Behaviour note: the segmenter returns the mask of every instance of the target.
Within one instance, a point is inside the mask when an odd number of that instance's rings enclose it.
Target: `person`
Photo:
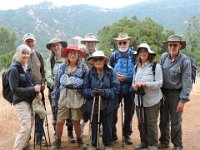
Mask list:
[[[114,68],[114,69],[117,73],[117,76],[120,82],[121,86],[120,94],[118,96],[119,103],[121,103],[123,98],[124,99],[123,104],[124,102],[124,113],[123,132],[123,138],[126,144],[131,145],[132,143],[131,135],[132,133],[132,120],[134,113],[135,106],[134,101],[134,95],[133,90],[131,85],[134,71],[135,60],[134,56],[134,51],[129,48],[130,42],[130,38],[127,33],[119,33],[118,37],[114,39],[118,47],[116,51],[111,54],[110,59],[110,66]],[[113,141],[115,141],[118,139],[117,134],[116,124],[117,122],[117,108],[114,112],[113,129]]]
[[[87,69],[85,65],[83,64],[82,63],[82,59],[85,55],[85,53],[77,46],[72,45],[68,47],[63,49],[62,54],[61,56],[65,58],[65,63],[60,64],[56,72],[55,81],[54,87],[52,95],[55,95],[55,93],[58,89],[60,86],[60,97],[58,103],[58,110],[56,126],[56,138],[52,146],[52,149],[59,149],[61,145],[61,140],[63,128],[64,122],[65,124],[65,119],[67,119],[71,117],[77,139],[77,143],[81,149],[87,149],[87,147],[84,143],[81,136],[80,119],[82,119],[82,115],[81,108],[83,104],[84,98],[82,94],[82,90],[83,82],[84,75]],[[56,100],[53,97],[52,102]]]
[[[160,115],[160,129],[161,135],[159,141],[160,141],[159,146],[159,148],[168,148],[169,146],[170,139],[170,135],[169,126],[171,121],[171,141],[174,145],[173,149],[178,150],[179,150],[183,149],[182,136],[182,117],[185,103],[189,101],[189,96],[192,88],[191,69],[191,64],[189,59],[186,59],[185,60],[183,64],[182,59],[186,57],[187,58],[187,56],[180,51],[186,47],[186,41],[182,40],[181,36],[175,35],[171,35],[166,42],[164,42],[165,47],[167,47],[169,51],[165,53],[162,54],[161,59],[161,63],[163,74],[163,87],[162,89],[165,100],[164,101],[162,106],[161,104]]]
[[[95,36],[93,33],[90,33],[86,34],[84,39],[80,40],[82,41],[80,42],[86,46],[85,53],[86,53],[85,57],[85,61],[87,61],[87,60],[92,54],[92,53],[96,51],[96,46],[98,42],[99,44],[99,41]]]
[[[31,134],[31,130],[34,122],[34,117],[31,104],[36,95],[36,93],[40,93],[41,88],[40,84],[38,84],[34,85],[34,81],[31,73],[31,69],[28,66],[28,62],[30,57],[31,51],[31,50],[28,46],[21,44],[23,45],[18,46],[16,50],[16,52],[13,58],[13,63],[11,64],[11,68],[9,72],[9,83],[11,90],[13,94],[13,104],[16,110],[20,123],[20,130],[17,135],[16,138],[14,145],[13,150],[21,150],[27,148],[28,146],[29,139]]]
[[[31,51],[30,58],[28,62],[28,66],[31,68],[34,80],[37,84],[41,84],[42,86],[41,95],[42,93],[42,101],[45,105],[44,93],[43,91],[45,87],[45,77],[44,64],[43,59],[40,53],[35,50],[35,45],[36,41],[35,36],[31,33],[25,33],[23,37],[23,43],[28,46],[30,47]],[[46,145],[47,143],[47,142],[44,138],[44,131],[43,124],[44,120],[42,119],[40,119],[39,114],[36,113],[35,116],[35,136],[36,144],[41,144]]]
[[[46,44],[46,47],[49,51],[50,49],[50,55],[48,59],[47,57],[46,66],[46,70],[45,74],[47,83],[48,90],[48,96],[52,110],[53,120],[52,125],[53,123],[54,131],[56,131],[57,109],[58,110],[57,106],[54,102],[52,106],[52,101],[51,94],[53,90],[54,84],[55,74],[57,69],[60,64],[64,62],[64,58],[61,57],[61,54],[62,48],[66,48],[68,44],[67,43],[66,41],[63,41],[58,38],[54,38],[50,40],[49,43]],[[75,140],[73,134],[73,127],[71,119],[69,118],[66,122],[68,133],[68,139],[71,143],[75,143]]]
[[[136,110],[138,119],[138,128],[140,133],[141,143],[134,149],[139,150],[144,149],[148,149],[148,145],[149,146],[149,150],[158,150],[157,143],[158,145],[158,130],[157,123],[160,107],[160,102],[162,98],[162,93],[161,89],[163,81],[162,70],[160,64],[156,63],[155,60],[156,53],[151,50],[149,45],[146,43],[142,43],[138,46],[137,51],[137,63],[135,69],[135,73],[133,77],[133,81],[132,85],[136,93],[143,88],[144,90],[145,95],[144,95],[142,100],[137,97],[141,95],[136,94],[135,99]],[[142,109],[144,109],[144,116],[140,116],[140,104],[143,104]],[[143,117],[144,121],[144,126],[142,126],[140,118]],[[153,71],[153,67],[155,67],[154,69]]]
[[[81,43],[84,44],[86,49],[85,50],[86,55],[85,56],[85,63],[86,65],[87,63],[88,67],[92,68],[90,67],[93,67],[88,65],[87,60],[96,50],[96,46],[98,42],[99,44],[99,41],[93,33],[89,33],[85,35],[84,39],[81,40]],[[88,112],[83,112],[83,120],[81,120],[81,130],[83,134],[84,128],[85,126],[88,121],[89,117],[90,116],[86,113]]]
[[[84,96],[86,99],[86,106],[87,110],[92,118],[92,143],[94,149],[97,145],[97,133],[98,131],[97,126],[100,126],[101,122],[103,126],[102,131],[103,129],[103,143],[105,146],[105,150],[112,150],[112,130],[113,110],[114,110],[118,107],[118,103],[116,97],[120,90],[120,84],[115,71],[109,66],[107,64],[109,60],[109,58],[104,55],[103,51],[95,51],[88,59],[88,63],[93,67],[86,73],[84,81]],[[100,96],[100,106],[98,106],[98,101]],[[94,108],[92,108],[93,103],[95,97],[95,101]],[[100,121],[98,124],[98,115],[100,115]],[[98,114],[98,109],[100,109],[100,114]],[[92,114],[91,109],[94,113]]]

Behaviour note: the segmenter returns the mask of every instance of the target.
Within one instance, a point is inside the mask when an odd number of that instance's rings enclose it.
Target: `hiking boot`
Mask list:
[[[115,132],[112,136],[112,141],[115,142],[119,139],[118,138],[116,133]]]
[[[41,144],[43,146],[47,146],[49,144],[47,142],[43,137],[41,141],[40,140],[36,140],[36,145],[40,145]]]
[[[112,147],[111,146],[107,146],[106,145],[105,150],[112,150]]]
[[[169,148],[169,144],[159,143],[158,146],[159,149],[162,149]]]
[[[141,143],[135,147],[135,150],[145,150],[146,149],[147,150],[148,148],[148,146],[146,144],[142,143]]]
[[[73,132],[68,132],[68,141],[72,143],[76,143],[76,140],[74,139]]]
[[[156,145],[151,145],[153,146],[149,146],[149,150],[158,150],[158,146]]]
[[[53,143],[51,147],[51,150],[59,150],[61,145],[61,139],[56,139]]]
[[[125,144],[130,145],[134,144],[133,143],[132,140],[130,136],[125,136],[124,141],[125,139]]]
[[[78,146],[83,150],[88,150],[87,145],[86,147],[86,143],[85,145],[81,138],[78,138],[77,141]]]
[[[172,150],[183,150],[183,147],[179,146],[174,146]]]

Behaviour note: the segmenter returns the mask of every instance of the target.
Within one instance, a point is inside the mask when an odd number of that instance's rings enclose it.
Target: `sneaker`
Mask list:
[[[111,146],[107,146],[106,145],[105,150],[112,150],[112,147]]]
[[[76,140],[74,139],[73,132],[68,132],[68,141],[72,143],[76,143]]]
[[[153,146],[149,146],[149,150],[158,150],[158,146],[156,145],[151,145]]]
[[[126,136],[124,139],[126,144],[128,145],[132,145],[133,144],[132,140],[130,136]]]
[[[51,150],[59,150],[61,145],[61,139],[56,139],[53,143],[51,147]]]
[[[77,139],[77,143],[79,147],[83,150],[88,150],[86,143],[85,145],[81,138],[79,139]]]
[[[135,147],[135,150],[143,150],[148,149],[148,146],[146,144],[142,143],[141,143]]]
[[[162,149],[169,148],[169,144],[159,143],[158,146],[159,149]]]

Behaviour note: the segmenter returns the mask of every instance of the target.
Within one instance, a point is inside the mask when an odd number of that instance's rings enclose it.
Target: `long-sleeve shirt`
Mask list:
[[[155,77],[152,69],[153,65],[152,63],[146,62],[143,67],[139,64],[137,67],[136,74],[133,75],[133,84],[135,84],[139,82],[145,82],[146,84],[146,86],[144,88],[145,94],[143,97],[143,106],[146,107],[150,107],[158,103],[162,98],[162,92],[160,88],[161,88],[163,83],[163,79],[162,70],[160,64],[156,64],[155,73]],[[136,95],[134,101],[135,99],[135,103],[138,107],[138,95]]]
[[[161,62],[163,73],[164,82],[163,83],[163,88],[165,89],[174,90],[172,89],[177,89],[181,91],[179,96],[180,98],[180,100],[188,101],[189,99],[189,95],[191,91],[192,87],[191,70],[191,64],[189,59],[185,59],[183,64],[183,58],[186,57],[184,54],[179,53],[179,54],[174,61],[171,61],[170,57],[168,53],[164,53],[161,58]]]
[[[55,61],[55,63],[52,71],[50,58],[47,59],[46,64],[46,70],[45,74],[47,83],[47,86],[52,89],[54,84],[54,80],[56,72],[56,69],[57,71],[59,65],[64,62],[64,59],[60,57],[61,58],[58,58],[54,57]]]

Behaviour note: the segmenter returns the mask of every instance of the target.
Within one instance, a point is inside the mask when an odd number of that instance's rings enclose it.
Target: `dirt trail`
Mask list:
[[[193,86],[193,90],[191,96],[191,100],[190,102],[186,104],[183,117],[183,135],[184,149],[187,150],[200,150],[200,95],[200,81]],[[19,123],[14,107],[12,106],[2,98],[1,89],[3,88],[0,88],[0,150],[11,150],[14,143],[15,137],[17,132],[19,128]],[[130,146],[125,145],[124,149],[121,146],[121,133],[120,118],[117,125],[118,129],[118,134],[119,138],[118,142],[114,144],[113,149],[116,150],[133,150],[135,147],[135,145],[139,144],[139,134],[137,128],[137,123],[136,116],[134,116],[133,123],[133,134],[132,136],[134,144]],[[66,129],[65,127],[62,140],[63,142],[62,146],[63,148],[61,149],[74,150],[79,148],[76,144],[72,144],[67,141],[66,133]],[[46,102],[48,114],[49,125],[50,129],[51,141],[52,143],[53,135],[53,130],[51,124],[51,113],[47,97],[46,98]],[[88,125],[87,123],[83,136],[84,140],[88,145],[89,143],[89,139],[88,135],[89,131],[88,129]],[[31,140],[31,144],[30,149],[33,149],[33,140]],[[101,145],[101,149],[103,149],[102,143]],[[40,147],[36,147],[37,150]],[[45,149],[47,148],[42,148]]]

